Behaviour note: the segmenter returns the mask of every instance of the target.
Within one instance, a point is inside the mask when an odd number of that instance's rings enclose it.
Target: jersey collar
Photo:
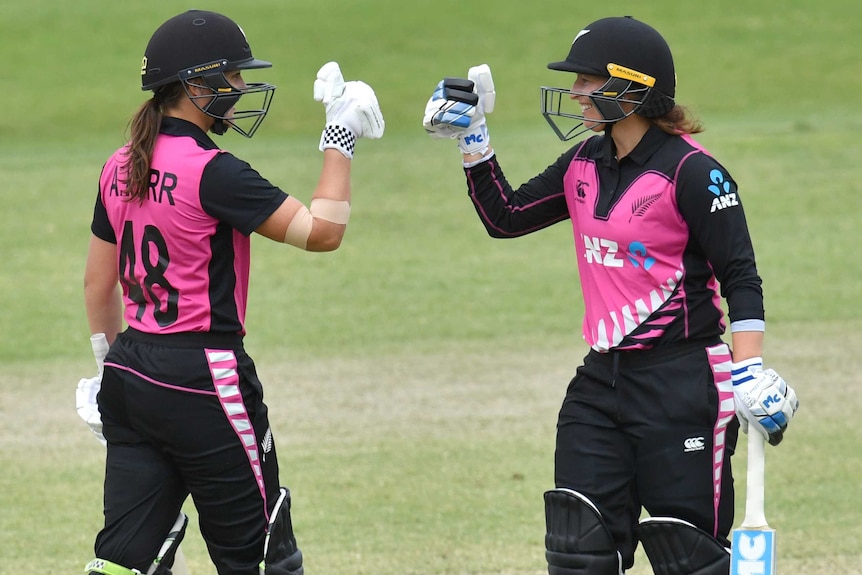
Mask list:
[[[627,158],[641,166],[645,165],[654,153],[660,149],[671,135],[666,133],[653,123],[636,146],[628,155]]]
[[[659,150],[671,135],[666,133],[652,123],[636,146],[625,158],[641,166],[645,165],[654,153]],[[609,167],[614,157],[614,148],[611,138],[606,131],[604,137],[603,144],[595,156],[596,159],[602,160],[603,165]]]
[[[196,125],[186,120],[169,116],[163,116],[160,128],[160,133],[173,136],[183,136],[190,137],[196,140],[200,147],[204,149],[219,149],[212,139]]]

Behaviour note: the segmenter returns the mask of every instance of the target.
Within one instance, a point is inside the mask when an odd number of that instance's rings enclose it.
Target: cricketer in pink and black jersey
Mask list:
[[[651,348],[669,343],[718,337],[726,330],[719,296],[726,298],[731,322],[764,322],[761,282],[736,184],[724,168],[690,136],[671,136],[652,125],[636,148],[620,162],[610,157],[602,135],[593,136],[565,152],[543,172],[513,191],[495,157],[465,169],[471,199],[490,236],[499,238],[518,237],[570,218],[585,308],[582,336],[595,351]]]
[[[128,200],[122,168],[126,147],[118,149],[103,166],[91,230],[97,237],[118,245],[118,263],[125,307],[124,319],[131,328],[148,333],[206,332],[244,334],[250,259],[250,234],[280,206],[288,195],[263,178],[249,164],[218,148],[210,138],[195,126],[181,119],[165,117],[153,154],[149,194],[143,204]]]
[[[516,238],[570,219],[584,303],[583,337],[591,349],[568,386],[557,421],[554,484],[586,495],[598,508],[621,554],[623,569],[632,566],[641,506],[651,514],[683,517],[726,546],[733,519],[734,492],[730,458],[735,449],[738,432],[730,377],[731,351],[721,339],[726,327],[720,298],[726,299],[733,329],[764,329],[762,290],[747,225],[736,187],[728,172],[689,135],[670,135],[651,124],[635,147],[620,160],[604,134],[594,136],[572,147],[541,173],[514,190],[507,181],[494,152],[465,167],[469,196],[490,237]],[[697,450],[687,450],[684,443],[692,437],[698,438]]]
[[[201,128],[185,120],[163,116],[150,165],[150,185],[144,202],[130,200],[124,181],[125,147],[116,151],[103,166],[91,229],[96,237],[116,246],[117,267],[122,288],[126,329],[113,341],[105,361],[98,404],[108,445],[105,481],[105,526],[96,539],[95,554],[141,569],[152,561],[152,544],[160,544],[189,494],[194,498],[212,560],[236,573],[258,572],[268,514],[280,494],[278,461],[256,368],[243,343],[250,259],[250,236],[288,197],[245,163],[219,148]]]

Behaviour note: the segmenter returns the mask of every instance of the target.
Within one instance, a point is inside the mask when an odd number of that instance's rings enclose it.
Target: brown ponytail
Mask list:
[[[702,132],[704,128],[701,122],[692,116],[686,107],[679,105],[674,105],[674,107],[667,113],[659,117],[649,119],[663,131],[669,134],[673,135],[694,134]]]
[[[150,178],[150,166],[156,139],[158,136],[164,109],[172,107],[184,92],[180,83],[174,83],[159,89],[150,99],[143,103],[131,119],[129,123],[129,134],[125,165],[126,179],[122,182],[127,186],[128,196],[128,201],[136,201],[142,204],[147,197]]]

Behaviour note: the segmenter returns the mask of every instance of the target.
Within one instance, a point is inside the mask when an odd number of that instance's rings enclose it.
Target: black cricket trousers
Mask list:
[[[189,494],[199,515],[199,528],[218,572],[223,575],[257,575],[269,514],[279,495],[278,464],[262,390],[252,359],[244,352],[241,336],[212,334],[146,334],[131,328],[120,334],[108,352],[98,403],[108,444],[104,491],[105,525],[96,538],[95,556],[146,572]]]
[[[569,385],[558,418],[555,460],[555,486],[573,489],[588,497],[597,506],[614,537],[626,569],[632,567],[637,540],[637,527],[642,508],[653,516],[670,516],[688,521],[729,547],[727,536],[732,527],[734,508],[733,480],[730,460],[736,445],[739,426],[735,416],[730,371],[731,354],[727,345],[718,341],[672,344],[648,350],[589,352]]]

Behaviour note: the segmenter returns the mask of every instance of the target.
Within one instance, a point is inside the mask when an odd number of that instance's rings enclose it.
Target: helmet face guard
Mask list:
[[[659,32],[650,26],[631,17],[606,17],[590,24],[576,34],[565,60],[548,64],[548,69],[580,74],[587,74],[608,78],[604,85],[594,92],[586,93],[563,89],[542,87],[542,113],[556,134],[564,141],[603,125],[607,128],[635,113],[646,118],[658,118],[668,113],[674,106],[676,78],[672,55],[666,42]],[[576,99],[579,95],[589,98],[600,119],[585,118]],[[570,129],[561,129],[553,118],[563,118],[577,122]]]
[[[265,83],[251,83],[242,88],[232,87],[225,74],[230,71],[272,67],[271,63],[254,57],[242,28],[231,19],[219,13],[199,10],[189,10],[166,21],[154,32],[145,50],[141,66],[141,89],[157,92],[165,86],[177,82],[182,84],[186,94],[199,109],[216,120],[210,131],[220,135],[226,132],[228,126],[247,137],[252,137],[268,112],[276,86]],[[203,94],[193,95],[190,86],[204,90]],[[244,109],[235,109],[239,101],[243,96]],[[253,102],[248,105],[250,94]]]
[[[601,88],[592,92],[583,92],[567,89],[542,86],[542,114],[557,136],[564,141],[570,140],[601,125],[613,124],[639,111],[647,98],[655,82],[651,76],[612,63],[607,66],[610,77]],[[587,118],[581,113],[580,103],[576,100],[577,96],[587,96],[600,115],[601,119]],[[574,120],[569,128],[561,128],[554,117]],[[624,110],[623,104],[629,104],[629,111]]]
[[[202,112],[216,119],[211,131],[219,135],[224,134],[229,127],[246,137],[251,138],[259,127],[268,112],[276,86],[266,83],[249,83],[243,88],[239,89],[230,84],[225,74],[228,70],[228,61],[222,60],[194,67],[181,71],[178,78],[181,82],[188,97]],[[189,90],[191,86],[204,90],[203,94],[194,94]],[[235,108],[243,95],[244,106],[239,109]]]

